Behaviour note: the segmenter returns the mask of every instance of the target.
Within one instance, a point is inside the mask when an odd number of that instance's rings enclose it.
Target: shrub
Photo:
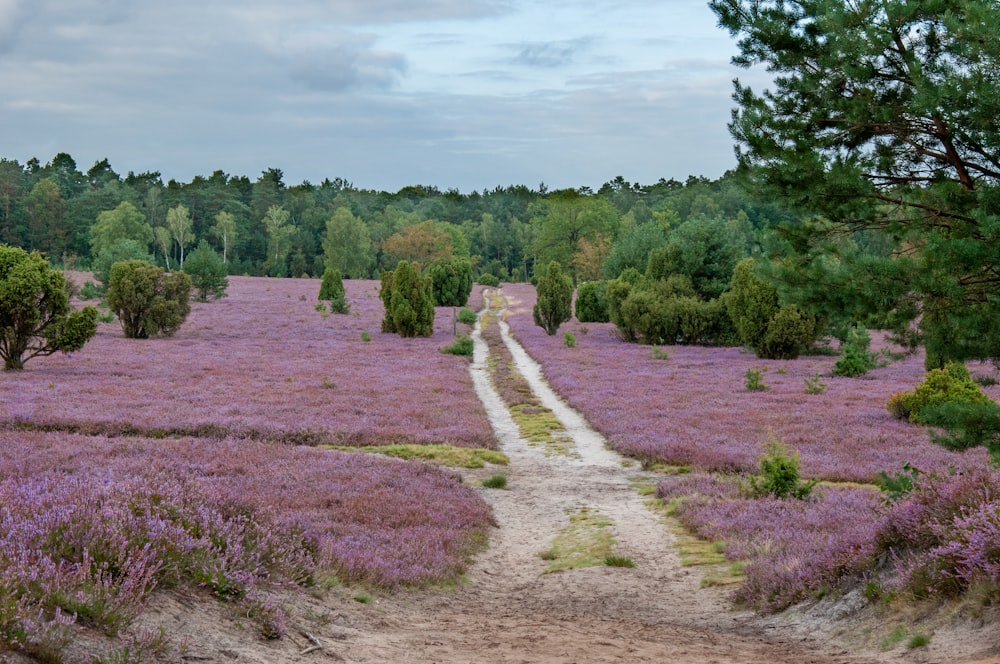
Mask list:
[[[798,454],[789,452],[782,444],[772,439],[768,449],[768,453],[760,460],[760,475],[750,477],[749,481],[750,491],[754,497],[764,497],[769,496],[781,499],[788,498],[805,499],[809,497],[818,480],[800,482]]]
[[[871,339],[865,327],[860,325],[850,327],[847,337],[842,347],[841,357],[836,362],[832,372],[835,376],[854,377],[863,375],[877,366],[877,356],[869,350]]]
[[[745,374],[745,387],[747,391],[766,391],[768,388],[763,382],[761,370],[758,369],[748,368]]]
[[[499,278],[492,274],[487,273],[483,273],[477,278],[477,283],[484,286],[492,287],[496,287],[500,285],[500,281]]]
[[[939,406],[946,403],[981,404],[989,404],[994,403],[971,378],[965,366],[960,363],[950,363],[941,369],[934,369],[926,373],[925,379],[914,391],[894,394],[890,398],[886,408],[898,419],[908,419],[913,423],[929,424],[928,418],[922,411],[928,407]]]
[[[472,356],[474,349],[474,342],[469,336],[459,334],[453,343],[442,348],[441,352],[448,354],[464,356]]]
[[[501,474],[497,474],[486,479],[482,480],[482,484],[485,488],[502,489],[506,488],[507,484],[507,477]]]
[[[29,253],[19,248],[0,244],[0,356],[3,360],[5,370],[21,370],[29,358],[79,350],[96,332],[97,309],[91,306],[72,313],[69,302],[69,288],[63,273],[55,269],[37,252]]]
[[[580,285],[575,305],[575,316],[579,322],[610,322],[607,294],[607,282],[601,281],[591,281]]]
[[[558,263],[553,261],[548,266],[537,283],[537,301],[533,309],[533,315],[535,323],[546,331],[549,336],[555,335],[560,325],[570,319],[572,315],[572,307],[573,285],[569,277],[563,275],[561,268]]]
[[[115,263],[111,270],[107,298],[108,305],[120,320],[124,334],[129,338],[147,338],[153,336],[172,336],[183,323],[190,310],[189,300],[191,285],[191,278],[184,272],[165,274],[162,269],[137,260]]]
[[[112,266],[116,263],[129,260],[139,260],[154,266],[156,259],[149,254],[145,247],[135,240],[129,239],[120,239],[115,241],[109,246],[98,253],[92,264],[92,269],[95,279],[102,290],[109,286],[110,273]]]
[[[201,301],[207,301],[210,296],[217,299],[225,296],[228,285],[228,279],[226,273],[226,267],[220,255],[206,243],[203,239],[194,250],[187,256],[184,263],[183,271],[190,276],[192,286],[197,294],[197,299]]]
[[[760,343],[755,349],[759,357],[770,359],[796,359],[801,353],[803,348],[814,340],[815,323],[813,319],[803,314],[794,305],[788,305],[780,308],[771,319],[768,324],[766,333]]]
[[[577,342],[575,335],[567,331],[564,335],[564,346],[568,348],[576,348]]]
[[[777,290],[754,274],[754,259],[748,258],[737,264],[733,272],[730,289],[725,296],[725,305],[741,343],[755,349],[762,343],[768,332],[770,321],[780,309]]]
[[[457,313],[457,320],[462,323],[470,325],[474,325],[477,320],[477,314],[468,307],[464,307]]]
[[[329,302],[329,311],[332,313],[338,313],[345,314],[349,313],[349,305],[346,300],[345,291],[339,271],[332,268],[326,268],[323,274],[321,285],[318,297],[319,300],[324,300]]]
[[[436,306],[450,306],[461,307],[466,305],[470,296],[473,283],[473,276],[472,265],[468,258],[458,258],[433,262],[427,269],[427,275],[432,281],[433,298]]]
[[[401,261],[394,272],[383,273],[383,289],[380,295],[386,305],[385,317],[382,326],[383,332],[395,332],[404,337],[431,336],[433,332],[434,306],[431,280],[421,274],[419,265],[415,263],[411,264],[407,261]]]
[[[982,403],[953,402],[924,406],[919,415],[927,424],[945,429],[945,433],[941,434],[931,432],[932,441],[952,451],[962,451],[978,447],[985,447],[990,454],[991,462],[994,467],[1000,467],[1000,408],[994,402]]]

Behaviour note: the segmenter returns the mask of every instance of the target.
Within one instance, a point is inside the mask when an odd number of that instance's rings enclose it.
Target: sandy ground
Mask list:
[[[487,349],[476,331],[472,373],[504,452],[510,457],[506,490],[481,490],[494,509],[498,526],[461,587],[375,596],[371,604],[354,601],[357,589],[336,589],[324,597],[289,598],[292,617],[284,641],[263,642],[217,603],[196,595],[158,594],[141,619],[162,629],[182,648],[172,656],[183,661],[294,662],[340,661],[364,664],[409,662],[451,664],[485,661],[512,663],[567,663],[640,662],[773,664],[777,662],[818,663],[997,661],[984,653],[982,633],[958,633],[917,651],[860,649],[851,616],[831,615],[830,607],[805,609],[767,620],[732,609],[722,588],[701,588],[698,568],[682,568],[671,533],[635,489],[634,481],[644,473],[607,449],[602,438],[547,387],[537,366],[508,335],[505,340],[518,366],[545,405],[554,411],[574,437],[573,456],[550,456],[520,440],[516,425],[491,385],[485,368]],[[549,563],[538,556],[568,522],[569,512],[584,507],[597,510],[614,522],[615,554],[633,559],[635,568],[594,567],[544,574]],[[501,469],[492,468],[465,474],[470,484]]]

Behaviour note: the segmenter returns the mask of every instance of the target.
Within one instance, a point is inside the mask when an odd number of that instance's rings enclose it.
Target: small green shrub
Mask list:
[[[104,291],[88,279],[78,293],[81,300],[97,300],[102,299],[104,295]]]
[[[366,331],[362,331],[361,334],[361,340],[366,343],[371,341],[372,339],[371,335]]]
[[[661,360],[665,360],[669,359],[669,355],[666,350],[654,346],[651,351],[650,356],[652,359]]]
[[[564,343],[565,347],[570,348],[575,348],[577,344],[576,338],[574,334],[567,331],[564,335]]]
[[[908,649],[912,649],[926,646],[930,643],[931,637],[925,634],[914,634],[909,640],[906,645]]]
[[[805,394],[816,395],[821,394],[825,391],[826,383],[821,380],[820,376],[817,372],[812,378],[808,377],[804,378],[805,388]]]
[[[477,283],[484,286],[491,287],[496,287],[500,285],[500,281],[499,278],[492,274],[486,273],[482,273],[477,279]]]
[[[486,479],[482,480],[482,486],[486,488],[497,489],[504,489],[507,485],[507,477],[501,474],[497,474]]]
[[[426,273],[432,282],[432,292],[435,306],[453,306],[462,307],[466,305],[470,296],[473,283],[473,272],[470,259],[462,257],[437,261],[428,266]]]
[[[770,359],[795,359],[800,355],[804,347],[814,340],[815,322],[812,318],[802,313],[794,306],[783,306],[778,310],[768,324],[766,332],[762,340],[755,350],[759,357]]]
[[[194,250],[187,257],[183,266],[183,271],[190,276],[193,290],[198,301],[207,301],[210,297],[217,299],[225,296],[228,285],[227,269],[222,257],[203,239]]]
[[[440,349],[442,353],[463,356],[473,356],[474,344],[472,339],[465,335],[459,334],[453,343]]]
[[[833,375],[847,377],[855,377],[864,375],[877,366],[877,355],[869,350],[871,342],[870,336],[864,326],[858,325],[851,327],[844,342],[841,354],[832,371]]]
[[[885,471],[880,471],[878,475],[878,487],[882,494],[883,503],[890,504],[894,503],[904,498],[912,492],[920,472],[917,468],[912,466],[909,462],[905,462],[901,471],[892,476],[888,475]]]
[[[769,389],[763,382],[762,371],[758,369],[749,368],[745,373],[745,387],[747,391],[765,391]]]
[[[477,314],[468,307],[464,307],[457,313],[457,320],[462,323],[470,325],[474,325],[477,320]]]
[[[329,302],[329,311],[333,313],[348,314],[350,308],[346,300],[345,291],[340,273],[336,269],[328,268],[324,271],[318,298]]]
[[[805,499],[809,497],[818,480],[812,480],[805,482],[800,482],[798,454],[790,452],[787,448],[772,438],[767,453],[760,461],[760,474],[756,476],[751,476],[749,481],[750,493],[755,497],[768,497]]]
[[[383,272],[380,296],[385,306],[385,314],[382,325],[382,331],[397,333],[403,337],[428,337],[432,335],[435,312],[431,278],[422,275],[418,264],[401,261],[393,272]]]

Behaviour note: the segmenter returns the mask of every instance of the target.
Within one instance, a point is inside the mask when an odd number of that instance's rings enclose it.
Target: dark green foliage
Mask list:
[[[810,317],[801,313],[795,306],[785,306],[780,308],[770,321],[765,335],[756,350],[759,357],[770,359],[796,359],[801,353],[803,348],[815,340],[815,321]]]
[[[192,279],[184,272],[165,273],[162,269],[142,261],[133,260],[116,263],[111,270],[107,295],[107,303],[120,320],[124,334],[129,338],[146,338],[154,336],[171,336],[180,328],[190,311],[189,301]]]
[[[567,332],[564,335],[564,346],[568,348],[575,348],[577,345],[577,341],[576,337],[573,333]]]
[[[741,344],[756,349],[762,342],[767,332],[769,323],[779,309],[779,302],[777,290],[754,274],[755,261],[751,259],[743,259],[734,269],[729,290],[724,298],[728,313],[736,329]]]
[[[383,273],[381,298],[386,307],[382,328],[383,332],[394,332],[404,337],[431,336],[433,332],[434,314],[434,305],[431,280],[427,277],[422,275],[418,264],[401,261],[392,273]]]
[[[429,266],[427,270],[427,276],[432,280],[434,302],[436,306],[448,306],[461,307],[466,305],[470,296],[473,283],[473,272],[471,263],[468,258],[459,257],[449,260],[437,261]]]
[[[603,265],[604,274],[610,279],[618,278],[625,269],[631,268],[641,272],[647,268],[651,252],[665,244],[667,240],[667,235],[656,223],[647,223],[637,228],[614,244]]]
[[[931,437],[934,442],[948,449],[958,451],[984,446],[990,454],[991,462],[994,467],[1000,467],[1000,406],[993,402],[983,403],[958,402],[953,401],[924,407],[920,412],[920,419],[927,424],[945,429],[945,433],[931,432]]]
[[[474,349],[474,343],[472,339],[466,335],[458,334],[453,343],[440,349],[442,353],[463,356],[472,356]]]
[[[592,281],[580,284],[575,305],[575,314],[578,322],[609,322],[609,317],[607,293],[607,281]]]
[[[477,283],[484,286],[492,287],[496,287],[500,285],[500,281],[499,278],[492,274],[488,273],[481,273],[477,279]]]
[[[96,332],[97,309],[90,306],[75,312],[71,311],[69,301],[69,285],[62,272],[53,269],[40,254],[0,244],[0,356],[3,360],[5,370],[21,370],[26,361],[34,357],[79,350]]]
[[[339,313],[344,314],[349,313],[349,305],[346,300],[346,297],[342,279],[338,270],[327,267],[324,271],[318,298],[329,302],[329,311],[332,313]]]
[[[573,285],[569,277],[564,275],[559,264],[553,261],[549,263],[548,267],[539,279],[537,286],[537,302],[532,310],[535,323],[546,330],[547,334],[551,336],[556,334],[560,325],[570,319],[572,315],[572,307]]]
[[[763,382],[762,373],[760,369],[748,368],[744,375],[745,379],[745,387],[747,391],[765,391],[769,389]]]
[[[878,475],[878,486],[883,495],[883,501],[888,504],[897,502],[908,495],[913,491],[916,481],[920,473],[919,469],[912,466],[909,462],[905,462],[901,471],[892,476],[888,475],[885,471],[880,471]]]
[[[672,275],[684,275],[689,281],[695,293],[700,299],[709,300],[719,297],[726,289],[737,262],[746,254],[726,221],[717,218],[709,219],[702,217],[686,222],[670,232],[667,243],[650,251],[646,274],[649,280],[666,280]]]
[[[769,71],[770,89],[760,94],[737,83],[734,98],[738,105],[730,127],[738,145],[739,169],[751,191],[802,214],[806,220],[782,225],[775,274],[782,282],[782,296],[822,319],[863,321],[877,313],[880,325],[908,337],[915,327],[924,336],[927,369],[942,367],[947,361],[1000,357],[1000,309],[995,298],[1000,286],[1000,203],[997,160],[1000,149],[1000,85],[996,85],[1000,51],[995,47],[1000,18],[995,0],[843,2],[760,2],[756,0],[713,0],[708,4],[740,45],[735,64]]]
[[[789,452],[784,446],[777,442],[772,442],[766,456],[760,460],[760,474],[749,478],[750,492],[754,497],[765,497],[805,499],[809,497],[817,481],[800,482],[798,454]]]
[[[210,297],[217,299],[225,296],[228,285],[227,271],[222,257],[203,240],[198,245],[196,249],[186,256],[183,270],[191,279],[192,287],[196,293],[197,299],[204,302]]]
[[[649,344],[709,344],[725,343],[735,336],[723,303],[718,300],[703,301],[691,295],[678,295],[677,283],[683,286],[687,278],[676,275],[667,282],[660,282],[649,288],[634,287],[629,289],[627,297],[617,306],[616,325],[626,340]],[[609,293],[614,289],[626,290],[620,285],[609,287]]]
[[[877,356],[869,350],[871,339],[864,326],[857,325],[851,327],[842,346],[841,356],[835,364],[832,373],[837,376],[855,377],[863,375],[877,366]]]
[[[92,265],[92,269],[95,279],[100,287],[105,290],[108,286],[111,268],[115,263],[131,260],[140,260],[152,265],[157,261],[145,248],[136,241],[131,239],[118,239],[100,252],[96,257]]]
[[[504,489],[507,485],[507,479],[505,475],[497,474],[483,480],[482,481],[482,486],[486,488],[499,489]]]

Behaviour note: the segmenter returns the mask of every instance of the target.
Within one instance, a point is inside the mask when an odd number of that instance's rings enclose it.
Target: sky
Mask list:
[[[341,177],[360,188],[394,191],[415,183],[467,192],[500,186],[597,187],[617,176],[642,184],[694,175],[716,178],[735,165],[729,122],[733,78],[752,83],[754,74],[729,64],[737,47],[702,0],[0,0],[0,158],[47,162],[60,151],[71,154],[82,172],[105,157],[118,173],[153,171],[182,182],[218,170],[255,179],[267,168],[281,168],[287,185]]]

